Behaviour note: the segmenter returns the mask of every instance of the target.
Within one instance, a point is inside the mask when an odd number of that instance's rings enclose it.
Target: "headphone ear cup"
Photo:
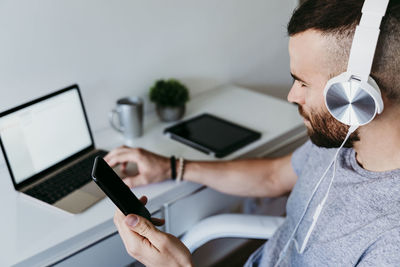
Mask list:
[[[364,125],[370,122],[375,116],[378,110],[381,111],[383,108],[383,102],[381,98],[379,88],[375,82],[371,83],[363,82],[353,78],[348,79],[348,74],[344,73],[329,80],[324,91],[326,107],[333,117],[339,121],[347,125]],[[373,85],[376,85],[375,89]],[[381,103],[378,103],[380,99]]]
[[[368,83],[369,87],[367,86],[366,85],[366,89],[370,89],[369,92],[373,97],[375,101],[377,109],[377,113],[379,114],[383,112],[384,106],[380,88],[379,87],[375,80],[370,76],[368,78]]]

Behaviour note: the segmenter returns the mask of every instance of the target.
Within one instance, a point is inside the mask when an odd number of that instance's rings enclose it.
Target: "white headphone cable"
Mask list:
[[[296,248],[301,255],[304,251],[312,232],[318,220],[320,214],[327,199],[332,185],[335,177],[337,161],[337,157],[339,152],[346,142],[350,135],[357,128],[356,126],[354,130],[350,128],[346,137],[344,141],[340,147],[337,151],[334,158],[333,169],[332,177],[329,184],[327,191],[323,199],[319,205],[318,205],[316,210],[313,216],[313,221],[308,231],[301,247],[299,251],[298,246],[298,245],[295,239],[295,242]]]
[[[300,224],[303,219],[314,196],[322,181],[332,165],[334,163],[334,168],[332,177],[326,194],[322,202],[318,205],[316,210],[313,216],[313,221],[303,242],[303,244],[300,250],[298,249],[297,242],[295,242],[296,248],[299,253],[302,254],[314,228],[327,198],[332,184],[335,176],[336,168],[336,160],[339,152],[346,142],[350,136],[358,127],[357,125],[350,126],[347,134],[343,142],[336,152],[332,160],[318,182],[313,191],[302,214],[289,239],[282,250],[277,261],[274,266],[277,267],[283,259],[290,244],[299,227]]]

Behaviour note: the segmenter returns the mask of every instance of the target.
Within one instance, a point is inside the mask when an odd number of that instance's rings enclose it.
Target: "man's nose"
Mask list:
[[[294,103],[301,105],[305,104],[305,93],[304,88],[302,88],[299,82],[295,81],[294,82],[288,94],[287,99],[289,102]]]

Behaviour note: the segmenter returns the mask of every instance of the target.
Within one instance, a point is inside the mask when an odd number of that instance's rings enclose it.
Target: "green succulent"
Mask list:
[[[171,107],[175,107],[184,105],[189,99],[189,92],[186,86],[181,83],[175,79],[171,79],[165,80],[161,79],[156,81],[154,85],[150,89],[150,100],[158,105],[162,106]]]

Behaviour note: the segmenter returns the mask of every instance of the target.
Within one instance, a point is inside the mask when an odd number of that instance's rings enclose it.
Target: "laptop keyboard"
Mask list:
[[[108,152],[100,150],[96,153],[85,158],[72,166],[57,174],[51,178],[31,188],[24,192],[25,193],[50,204],[52,204],[89,182],[91,181],[91,173],[94,160],[96,156],[105,156]]]

